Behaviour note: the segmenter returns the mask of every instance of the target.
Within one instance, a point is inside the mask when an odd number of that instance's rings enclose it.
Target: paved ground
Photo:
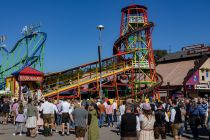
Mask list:
[[[12,134],[14,130],[14,126],[10,124],[8,125],[1,125],[0,123],[0,140],[13,140],[11,139],[20,140],[30,140],[33,138],[26,137],[24,133],[22,136],[16,135],[18,136],[13,136]],[[105,128],[105,127],[100,129],[100,140],[120,140],[120,136],[116,134],[116,129],[112,128]],[[54,135],[50,137],[45,137],[41,135],[39,135],[34,139],[41,140],[56,140],[60,139],[65,140],[71,140],[75,139],[74,133],[69,136],[61,136],[57,133],[54,133]],[[193,136],[189,134],[185,134],[185,137],[181,140],[188,140],[188,139]],[[167,140],[173,140],[171,136],[167,136]],[[203,137],[200,139],[204,140],[208,140],[207,137]],[[59,129],[60,131],[60,128]],[[87,137],[87,134],[86,135]]]

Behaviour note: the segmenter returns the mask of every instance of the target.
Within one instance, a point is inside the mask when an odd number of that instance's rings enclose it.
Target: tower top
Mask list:
[[[143,8],[141,9],[147,10],[147,7],[146,7],[142,5],[139,5],[133,4],[131,5],[130,5],[126,7],[122,8],[121,12],[123,12],[129,9],[138,8]]]

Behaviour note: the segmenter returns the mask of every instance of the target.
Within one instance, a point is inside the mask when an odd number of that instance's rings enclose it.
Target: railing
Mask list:
[[[82,85],[90,83],[99,81],[100,77],[99,67],[98,62],[87,65],[83,67],[80,67],[71,71],[68,71],[68,74],[65,75],[65,73],[61,74],[58,73],[56,76],[51,78],[54,80],[49,79],[45,81],[45,83],[43,93],[48,95],[63,91],[72,89]],[[120,72],[125,71],[131,68],[132,64],[132,60],[127,61],[119,60],[117,60],[121,58],[119,57],[114,57],[105,61],[102,61],[102,78],[104,78]]]

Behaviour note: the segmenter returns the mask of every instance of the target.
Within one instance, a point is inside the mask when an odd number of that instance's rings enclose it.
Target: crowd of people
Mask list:
[[[60,133],[60,136],[69,135],[73,130],[77,140],[83,140],[87,132],[87,136],[89,140],[100,140],[99,131],[101,127],[113,127],[117,129],[121,137],[121,140],[152,140],[161,138],[162,139],[167,139],[167,134],[171,134],[175,140],[178,140],[182,138],[184,132],[191,130],[194,139],[199,139],[199,133],[198,128],[208,132],[210,140],[210,109],[209,105],[210,101],[206,98],[197,98],[193,99],[183,98],[181,99],[177,98],[172,100],[170,99],[164,102],[150,99],[149,101],[141,100],[143,101],[129,99],[125,101],[119,101],[113,100],[112,102],[109,100],[92,99],[79,101],[80,100],[69,100],[65,99],[57,101],[46,97],[44,100],[34,100],[30,98],[25,102],[15,100],[11,101],[7,98],[0,101],[0,122],[4,125],[8,124],[8,122],[12,122],[15,126],[13,135],[23,136],[24,127],[27,128],[26,136],[35,137],[39,134],[46,136],[53,136],[54,133]],[[60,130],[60,126],[62,131],[57,131]]]

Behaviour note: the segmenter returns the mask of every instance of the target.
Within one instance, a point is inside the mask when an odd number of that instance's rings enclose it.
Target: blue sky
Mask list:
[[[0,20],[0,34],[6,34],[7,38],[6,45],[11,49],[17,41],[17,40],[21,38],[21,30],[24,25],[41,22],[42,26],[41,31],[46,32],[48,36],[46,43],[45,54],[45,72],[55,72],[97,60],[97,49],[99,34],[96,28],[97,25],[102,24],[106,27],[102,34],[103,45],[102,56],[103,58],[111,56],[113,44],[119,36],[120,24],[121,8],[134,3],[144,5],[148,7],[148,12],[149,20],[155,23],[152,39],[154,49],[169,49],[170,45],[172,52],[180,50],[181,47],[200,43],[210,44],[210,1],[208,0],[32,0],[0,0],[0,7],[1,11]]]

